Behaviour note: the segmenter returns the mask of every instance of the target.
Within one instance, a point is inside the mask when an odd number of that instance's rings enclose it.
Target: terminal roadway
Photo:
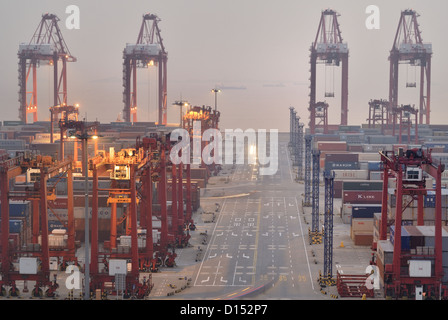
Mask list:
[[[237,194],[249,193],[249,195],[238,197],[227,197],[221,203],[220,210],[201,263],[197,266],[192,281],[192,286],[185,294],[184,298],[205,298],[228,299],[234,297],[244,297],[245,293],[258,286],[265,287],[263,293],[249,298],[254,299],[321,299],[320,287],[316,286],[317,270],[312,270],[308,250],[308,226],[304,225],[298,200],[304,186],[295,183],[286,143],[279,143],[279,166],[276,175],[261,176],[257,175],[257,167],[249,164],[237,165],[231,177],[232,182],[240,182],[232,188],[232,193]]]

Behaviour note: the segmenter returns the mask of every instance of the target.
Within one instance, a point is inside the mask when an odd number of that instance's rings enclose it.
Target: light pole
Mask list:
[[[217,88],[211,90],[211,92],[215,94],[215,111],[217,111],[217,94],[222,91],[219,89],[215,89]]]
[[[96,139],[99,137],[96,135],[88,135],[87,131],[85,128],[81,134],[71,133],[70,138],[82,140],[83,164],[83,168],[85,179],[85,212],[84,216],[85,220],[85,268],[84,275],[85,279],[84,300],[90,300],[90,254],[89,245],[90,241],[89,234],[90,229],[89,218],[89,199],[88,176],[88,139]]]
[[[175,101],[174,104],[180,107],[180,114],[179,127],[182,127],[183,109],[184,106],[187,107],[189,106],[189,103],[186,101],[181,100],[179,101]]]

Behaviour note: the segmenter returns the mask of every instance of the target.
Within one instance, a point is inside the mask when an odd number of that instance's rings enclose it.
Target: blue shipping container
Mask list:
[[[352,218],[373,218],[375,213],[381,213],[381,209],[382,207],[381,205],[377,206],[370,206],[360,205],[358,206],[352,205]]]
[[[448,148],[448,144],[440,143],[426,143],[422,146],[425,148],[443,148],[444,152],[447,152]]]
[[[382,162],[380,161],[369,161],[368,164],[368,170],[371,171],[381,171],[383,168]]]
[[[28,217],[30,213],[30,202],[28,201],[23,201],[25,202],[18,201],[20,202],[10,202],[9,205],[9,216],[12,217]],[[1,206],[0,208],[0,215],[1,213]]]
[[[60,221],[49,221],[48,224],[48,228],[49,232],[51,232],[55,229],[63,229],[67,230]]]
[[[435,208],[435,195],[431,195],[429,194],[424,196],[424,207],[427,208]]]
[[[21,233],[23,228],[23,224],[22,220],[9,220],[9,233]],[[0,229],[1,227],[1,223],[2,223],[0,219]]]
[[[404,250],[409,251],[411,247],[411,239],[410,235],[405,228],[405,226],[401,226],[401,249]],[[395,226],[391,226],[390,229],[390,240],[393,246],[394,243],[395,233]]]

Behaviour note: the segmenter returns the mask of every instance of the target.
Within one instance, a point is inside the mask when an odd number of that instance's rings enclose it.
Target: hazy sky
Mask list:
[[[309,48],[315,37],[322,9],[331,8],[340,13],[339,21],[343,38],[350,50],[349,67],[349,124],[361,124],[368,117],[368,100],[373,99],[388,99],[389,71],[388,55],[392,45],[401,10],[412,8],[420,14],[419,22],[424,42],[431,42],[433,46],[432,77],[432,123],[448,123],[445,109],[448,93],[445,87],[448,68],[448,47],[446,32],[446,15],[448,4],[446,0],[411,1],[359,0],[304,1],[300,0],[145,0],[112,1],[98,0],[32,0],[10,1],[2,0],[0,6],[0,74],[0,120],[18,120],[18,47],[20,42],[29,42],[44,12],[55,13],[60,19],[60,28],[71,53],[79,61],[68,64],[68,104],[80,103],[81,114],[101,122],[115,121],[122,108],[122,53],[126,43],[135,43],[144,13],[154,13],[162,20],[159,24],[168,56],[168,122],[178,122],[179,108],[171,105],[181,97],[194,105],[214,105],[214,95],[209,91],[216,86],[225,87],[218,97],[222,128],[255,128],[289,130],[289,106],[295,107],[304,122],[308,127],[309,75]],[[139,85],[138,91],[139,121],[156,121],[156,72],[142,68],[138,73]],[[335,98],[323,98],[323,80],[332,78],[331,70],[318,65],[318,100],[326,99],[330,106],[330,124],[338,124],[340,120],[340,68],[334,69]],[[39,120],[49,120],[48,107],[51,103],[52,72],[49,67],[40,67],[39,72],[38,94]],[[400,76],[399,103],[418,105],[418,89],[405,89],[406,77],[412,82],[415,76],[414,69],[402,66]],[[70,30],[65,27],[66,7],[73,4],[80,8],[80,30]],[[368,30],[364,24],[368,16],[365,12],[367,6],[373,4],[380,8],[380,30]],[[327,80],[328,92],[331,88],[331,81]]]

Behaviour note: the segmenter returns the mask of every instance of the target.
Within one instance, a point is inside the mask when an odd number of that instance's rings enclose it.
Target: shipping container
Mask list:
[[[382,202],[382,191],[364,191],[366,190],[359,191],[345,190],[344,188],[343,193],[343,197],[342,199],[343,203],[362,204],[381,204]]]
[[[368,191],[382,191],[383,183],[384,182],[365,180],[367,181],[344,181],[343,184],[343,190],[346,191],[359,191],[363,190]]]
[[[11,150],[23,150],[26,148],[26,144],[24,140],[16,139],[3,139],[1,140],[0,141],[0,149]]]
[[[392,243],[388,240],[379,240],[377,244],[377,256],[385,267],[386,264],[392,264],[393,262],[393,255],[394,247]]]
[[[448,142],[435,142],[429,143],[431,142],[426,142],[423,144],[423,148],[428,148],[433,149],[437,148],[439,150],[437,151],[444,150],[441,152],[445,153],[448,153]]]
[[[411,247],[411,238],[405,226],[401,226],[401,249],[404,251],[410,251]],[[390,227],[390,241],[393,246],[395,242],[395,225],[391,226]]]
[[[323,142],[336,141],[340,141],[340,139],[339,135],[331,134],[316,134],[317,135],[314,135],[313,140],[314,142],[325,141]]]
[[[18,234],[22,233],[23,229],[23,221],[21,220],[15,220],[11,219],[10,221],[9,219],[9,232],[12,233],[18,233]],[[0,219],[0,229],[1,227],[2,222]]]
[[[348,151],[351,152],[363,152],[363,149],[362,144],[348,144]]]
[[[374,204],[374,205],[365,204],[359,205],[361,204],[352,204],[352,217],[355,218],[368,218],[373,219],[375,213],[381,213],[382,206]]]
[[[350,153],[346,152],[334,153],[322,152],[322,154],[325,158],[326,163],[327,162],[358,162],[358,154],[356,153]]]
[[[373,219],[357,218],[352,218],[351,225],[351,232],[354,233],[358,232],[367,233],[373,234]]]
[[[367,136],[367,139],[366,139],[369,144],[393,144],[397,143],[398,139],[398,137],[397,136],[389,135],[374,135],[372,136]]]
[[[392,151],[393,149],[392,144],[364,144],[363,147],[363,152],[366,153],[377,153],[380,151]]]
[[[10,201],[9,204],[9,216],[12,217],[28,217],[30,214],[30,210],[31,206],[30,205],[30,201]],[[1,205],[0,207],[0,215],[1,213]]]
[[[367,170],[333,170],[335,174],[335,181],[338,180],[367,180],[369,174]],[[342,182],[341,184],[341,189],[342,187]]]
[[[368,170],[371,171],[379,171],[383,170],[383,163],[380,161],[368,161]]]
[[[370,180],[379,181],[383,181],[384,176],[384,172],[382,171],[371,171],[370,170],[369,175]]]
[[[354,245],[361,246],[371,246],[373,241],[373,234],[369,233],[358,232],[354,232],[353,241],[354,241]]]
[[[314,149],[322,151],[347,151],[347,142],[343,141],[316,141],[315,144]]]
[[[365,137],[364,133],[341,133],[339,134],[341,142],[342,141],[346,141],[348,143],[358,143],[356,144],[365,143],[366,141],[366,135]]]
[[[379,153],[380,152],[364,152],[362,153],[358,153],[358,161],[361,162],[377,161],[381,161],[381,157]]]
[[[359,164],[359,162],[325,162],[325,170],[358,170],[360,169]]]

